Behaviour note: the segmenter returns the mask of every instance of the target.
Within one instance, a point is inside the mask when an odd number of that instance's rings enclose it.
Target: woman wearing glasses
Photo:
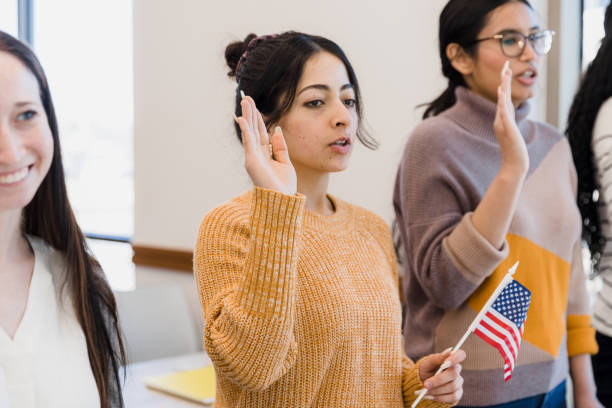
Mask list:
[[[590,249],[594,273],[601,275],[603,285],[597,296],[593,312],[593,322],[597,332],[596,336],[599,346],[599,353],[593,357],[593,366],[599,399],[607,407],[612,407],[612,203],[612,106],[612,76],[610,72],[612,65],[612,3],[606,9],[604,24],[605,34],[598,52],[585,74],[570,111],[566,133],[572,149],[578,176],[578,204],[583,220],[583,236]],[[598,191],[598,200],[594,200],[594,191]]]
[[[545,124],[527,119],[529,101],[534,95],[541,59],[551,48],[553,32],[539,28],[531,5],[525,0],[449,0],[440,17],[439,42],[443,73],[448,79],[448,88],[426,108],[423,121],[413,132],[406,146],[396,180],[394,204],[406,259],[403,287],[407,301],[404,331],[406,353],[415,358],[452,346],[457,342],[512,264],[520,260],[515,279],[533,292],[519,352],[505,343],[508,369],[499,352],[477,336],[470,336],[464,346],[468,356],[462,374],[465,379],[462,406],[517,407],[565,407],[565,380],[570,370],[573,382],[576,407],[599,407],[591,375],[589,355],[598,349],[590,325],[588,303],[581,260],[580,219],[575,202],[576,178],[568,143],[556,130]],[[511,96],[515,111],[509,118],[497,113],[499,76],[507,60],[511,71]],[[491,339],[499,328],[490,327]]]

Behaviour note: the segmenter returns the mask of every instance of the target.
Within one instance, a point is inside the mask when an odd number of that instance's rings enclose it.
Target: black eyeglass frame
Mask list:
[[[537,55],[542,56],[546,55],[552,47],[552,41],[555,35],[556,34],[554,30],[546,29],[548,30],[543,30],[534,32],[526,36],[522,33],[517,31],[505,31],[505,32],[496,34],[492,36],[475,40],[472,44],[493,39],[499,41],[500,47],[502,52],[506,57],[513,58],[519,57],[523,54],[527,44],[528,40],[532,48]],[[506,34],[519,35],[522,42],[522,46],[519,53],[515,55],[508,55],[504,49],[503,43],[503,39]],[[535,44],[536,38],[543,35],[550,35],[551,40],[551,44],[548,50],[544,52],[539,52],[536,48]]]

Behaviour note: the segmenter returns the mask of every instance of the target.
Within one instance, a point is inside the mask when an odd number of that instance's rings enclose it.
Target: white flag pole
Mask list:
[[[494,302],[506,286],[512,282],[512,277],[516,271],[519,261],[517,261],[509,270],[487,301],[473,321],[461,339],[452,350],[451,353],[457,351],[463,344],[471,333],[474,331],[489,308]],[[411,408],[415,408],[427,393],[428,389],[424,389],[412,405]],[[437,375],[449,367],[448,363],[442,364],[434,375]]]

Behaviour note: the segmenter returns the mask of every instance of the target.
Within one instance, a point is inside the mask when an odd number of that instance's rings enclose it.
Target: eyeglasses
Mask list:
[[[545,30],[532,33],[526,36],[520,32],[512,31],[508,31],[485,38],[475,40],[474,43],[494,39],[499,40],[502,52],[507,57],[514,58],[522,55],[528,41],[536,54],[542,56],[548,53],[552,46],[552,41],[555,34],[554,30]]]

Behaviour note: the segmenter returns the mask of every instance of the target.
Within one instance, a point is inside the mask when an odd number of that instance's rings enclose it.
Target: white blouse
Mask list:
[[[597,179],[600,194],[599,199],[599,211],[602,224],[602,232],[606,239],[605,245],[600,262],[600,269],[603,285],[596,299],[593,312],[593,324],[598,331],[612,338],[612,98],[608,98],[601,106],[594,126],[592,144],[597,172]]]
[[[63,256],[37,237],[27,237],[35,254],[35,263],[24,316],[12,340],[0,327],[0,408],[23,408],[84,408],[100,406],[99,396],[89,361],[85,338],[77,319],[69,297],[69,291],[65,290],[60,302],[59,291],[65,269]]]

